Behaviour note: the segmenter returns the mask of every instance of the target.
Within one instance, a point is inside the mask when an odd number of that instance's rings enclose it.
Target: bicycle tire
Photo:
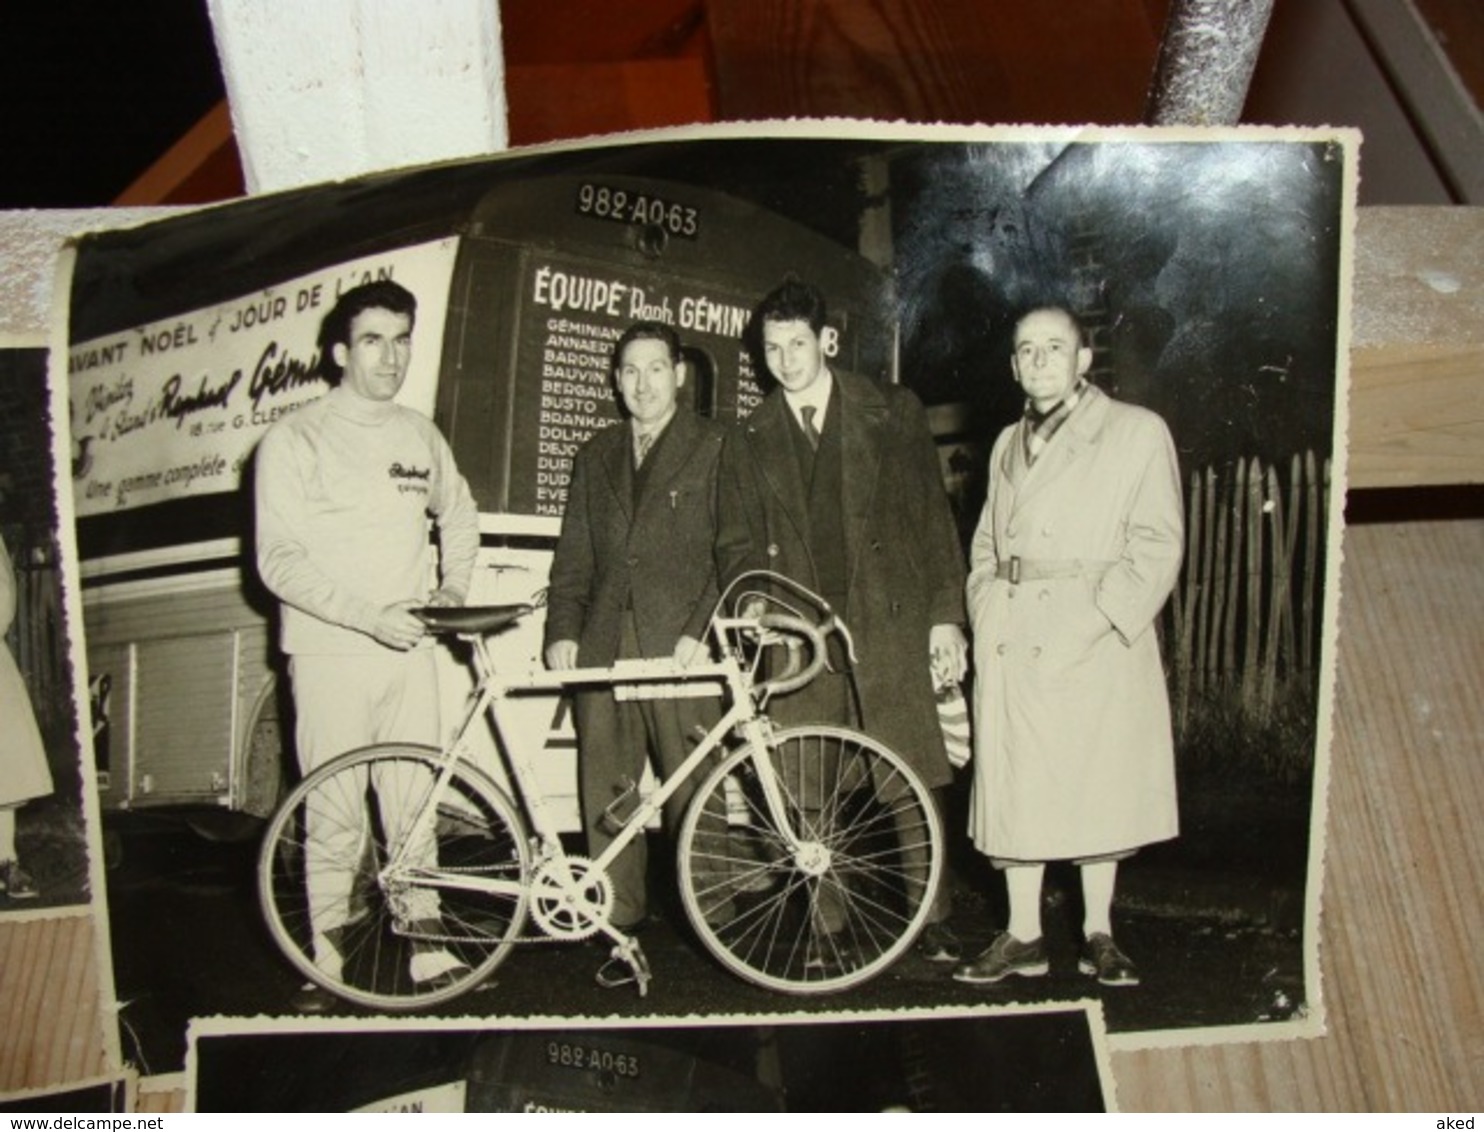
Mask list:
[[[447,1001],[481,984],[506,957],[525,924],[529,895],[529,843],[521,816],[504,791],[475,766],[457,764],[440,799],[430,846],[438,874],[425,885],[386,873],[400,826],[413,826],[445,756],[434,748],[408,744],[384,744],[351,751],[312,771],[289,794],[267,827],[258,862],[258,897],[275,944],[305,977],[351,1003],[384,1011],[410,1011]],[[457,877],[518,880],[517,891],[496,893],[457,885]],[[422,976],[441,965],[450,967],[435,978],[414,982],[415,956]],[[315,917],[342,920],[316,939]],[[311,908],[310,874],[316,878],[319,912]]]
[[[943,866],[943,838],[940,818],[928,789],[897,754],[866,736],[845,728],[806,725],[775,733],[768,751],[789,820],[809,845],[828,852],[793,853],[766,804],[751,745],[730,753],[698,789],[683,823],[677,847],[681,896],[697,936],[721,964],[750,983],[799,996],[832,993],[860,985],[888,969],[912,945],[928,918]]]

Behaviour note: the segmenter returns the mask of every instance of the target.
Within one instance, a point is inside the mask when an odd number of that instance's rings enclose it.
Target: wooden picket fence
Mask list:
[[[1309,452],[1292,456],[1286,476],[1255,458],[1192,472],[1188,488],[1186,561],[1162,626],[1172,676],[1176,729],[1183,732],[1195,700],[1234,696],[1245,718],[1267,721],[1286,687],[1311,685],[1317,675],[1330,463]]]

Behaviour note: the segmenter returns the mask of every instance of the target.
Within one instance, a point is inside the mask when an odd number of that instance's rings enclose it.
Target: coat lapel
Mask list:
[[[842,505],[844,519],[847,593],[853,585],[861,549],[864,544],[881,466],[888,411],[886,402],[879,389],[867,379],[837,371],[834,375],[839,395],[840,423],[842,427]]]
[[[1088,450],[1097,443],[1106,415],[1108,402],[1106,396],[1095,386],[1089,385],[1080,403],[1033,465],[1026,468],[1022,435],[1018,432],[1013,442],[1020,447],[1019,453],[1010,453],[1008,458],[1022,469],[1013,511],[1025,506],[1048,486],[1061,480],[1066,472],[1086,457]]]
[[[631,435],[631,426],[625,418],[602,435],[609,436],[609,443],[601,461],[609,487],[625,517],[631,520],[633,516],[633,477]]]
[[[774,390],[762,403],[747,422],[747,433],[754,449],[757,466],[802,540],[807,543],[807,501],[804,486],[798,473],[788,408],[781,390]]]
[[[649,472],[643,495],[635,510],[640,514],[650,511],[669,496],[669,484],[691,458],[701,433],[697,420],[692,412],[683,407],[678,408],[658,446],[650,457],[655,462]],[[629,481],[632,489],[632,470]],[[631,458],[627,466],[632,467]]]

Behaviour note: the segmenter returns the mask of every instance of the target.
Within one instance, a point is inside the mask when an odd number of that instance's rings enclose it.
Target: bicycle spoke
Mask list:
[[[775,812],[757,776],[764,772],[751,748],[731,754],[699,790],[680,837],[682,892],[700,938],[725,966],[760,985],[796,993],[818,993],[853,986],[884,970],[905,950],[925,919],[939,864],[941,834],[928,792],[896,756],[858,733],[822,727],[779,732],[767,757],[782,810]]]
[[[315,771],[298,786],[270,824],[260,864],[260,898],[276,941],[299,970],[354,1003],[385,1009],[408,1009],[441,1001],[477,984],[504,958],[524,923],[528,846],[521,821],[500,790],[470,767],[455,766],[433,807],[431,794],[437,784],[438,752],[405,745],[389,745],[352,753]],[[433,985],[428,974],[446,973],[452,977]]]

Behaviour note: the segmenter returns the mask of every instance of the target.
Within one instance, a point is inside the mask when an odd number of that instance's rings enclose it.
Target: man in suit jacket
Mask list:
[[[936,710],[934,676],[958,682],[967,670],[962,555],[925,413],[911,391],[831,368],[826,361],[825,299],[814,286],[790,278],[764,298],[752,317],[767,369],[779,384],[726,442],[719,475],[718,571],[723,586],[748,569],[769,569],[797,580],[823,596],[854,634],[858,659],[852,670],[840,655],[832,658],[838,671],[770,704],[770,714],[779,723],[829,723],[858,727],[899,754],[938,795],[952,778]],[[948,912],[946,886],[939,888],[922,953],[941,962],[957,958],[957,945],[944,923]]]
[[[707,657],[706,628],[718,595],[713,557],[716,473],[724,428],[679,404],[687,375],[676,331],[663,323],[639,322],[623,333],[615,347],[615,379],[627,419],[594,435],[577,453],[548,591],[545,658],[550,669],[609,665],[621,657],[672,657],[684,665]],[[689,698],[619,702],[606,688],[576,694],[580,795],[589,851],[598,856],[614,838],[604,812],[640,781],[647,753],[665,778],[688,756],[697,724],[705,731],[719,716],[717,700]],[[617,858],[610,872],[615,892],[614,925],[629,930],[647,918],[645,840],[639,837]],[[676,829],[693,792],[686,784],[667,800],[664,817],[668,829]]]
[[[1082,971],[1110,987],[1137,984],[1138,970],[1112,939],[1111,906],[1118,862],[1142,845],[1176,836],[1178,819],[1168,695],[1154,622],[1177,580],[1182,557],[1183,515],[1177,458],[1165,422],[1145,408],[1118,403],[1084,380],[1092,358],[1074,313],[1056,304],[1030,310],[1015,325],[1012,369],[1027,398],[1024,419],[1001,432],[991,455],[989,494],[972,545],[968,597],[975,637],[977,742],[970,829],[977,846],[1006,874],[1011,923],[982,955],[954,972],[961,981],[992,984],[1009,975],[1040,976],[1049,970],[1039,919],[1044,861],[1070,859],[1080,868],[1084,909]]]

